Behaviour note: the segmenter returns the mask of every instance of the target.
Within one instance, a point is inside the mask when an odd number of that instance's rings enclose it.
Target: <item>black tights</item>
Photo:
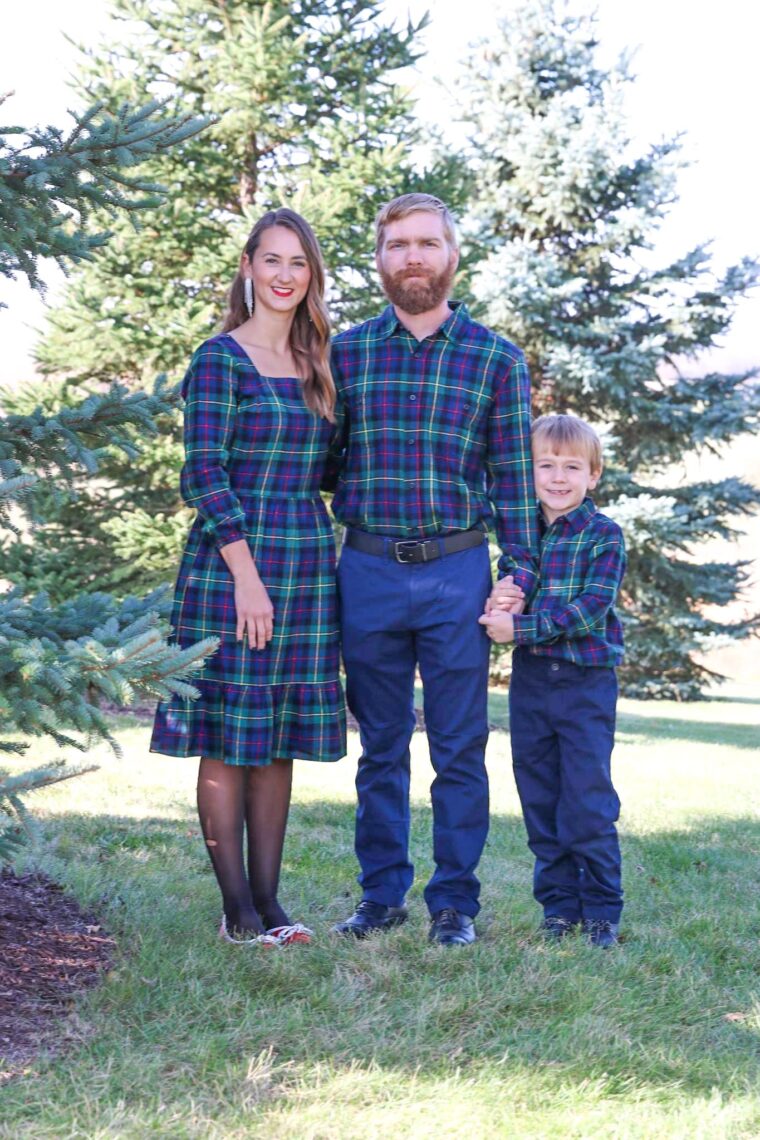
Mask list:
[[[260,933],[264,929],[291,923],[276,898],[292,787],[292,760],[278,760],[266,766],[232,766],[218,760],[202,758],[198,774],[197,798],[200,823],[216,877],[222,894],[224,912],[229,930]],[[247,839],[247,875],[244,854],[244,831]]]

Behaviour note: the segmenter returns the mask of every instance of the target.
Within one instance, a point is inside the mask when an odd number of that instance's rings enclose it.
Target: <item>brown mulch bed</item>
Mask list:
[[[82,989],[93,986],[111,965],[115,948],[114,940],[103,930],[97,918],[83,912],[77,902],[65,893],[62,886],[37,873],[17,875],[7,867],[0,872],[0,1080],[20,1073],[42,1047],[54,1047],[55,1035],[61,1028],[58,1020],[71,1009],[73,996]]]

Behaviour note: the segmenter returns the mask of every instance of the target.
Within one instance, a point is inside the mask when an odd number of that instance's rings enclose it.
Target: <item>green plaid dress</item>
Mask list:
[[[172,620],[177,644],[185,647],[204,637],[219,636],[220,648],[207,662],[197,686],[202,694],[196,702],[176,698],[158,705],[150,750],[171,755],[203,756],[236,765],[260,765],[291,757],[332,762],[345,754],[345,709],[339,677],[339,636],[336,600],[334,536],[319,490],[332,427],[305,407],[298,378],[263,378],[234,339],[224,333],[205,342],[195,354],[183,384],[185,403],[185,463],[180,481],[184,500],[198,511],[187,541],[177,580]],[[245,538],[274,608],[274,637],[264,650],[251,650],[246,641],[237,641],[233,580],[219,548]]]

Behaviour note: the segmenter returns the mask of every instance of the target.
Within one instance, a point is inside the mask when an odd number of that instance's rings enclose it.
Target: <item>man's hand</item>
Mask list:
[[[525,593],[514,581],[513,576],[506,576],[495,583],[485,607],[486,615],[495,609],[507,613],[522,613],[525,605]]]
[[[487,634],[492,641],[499,643],[506,643],[514,641],[514,626],[512,614],[505,611],[492,608],[489,612],[484,613],[478,620],[485,628]]]

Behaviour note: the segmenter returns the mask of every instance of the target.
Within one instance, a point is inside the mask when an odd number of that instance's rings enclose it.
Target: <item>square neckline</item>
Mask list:
[[[244,347],[232,336],[230,331],[219,334],[231,341],[243,358],[255,371],[262,379],[274,382],[286,380],[294,381],[300,384],[303,383],[299,377],[290,375],[276,376],[266,375],[261,372]]]

